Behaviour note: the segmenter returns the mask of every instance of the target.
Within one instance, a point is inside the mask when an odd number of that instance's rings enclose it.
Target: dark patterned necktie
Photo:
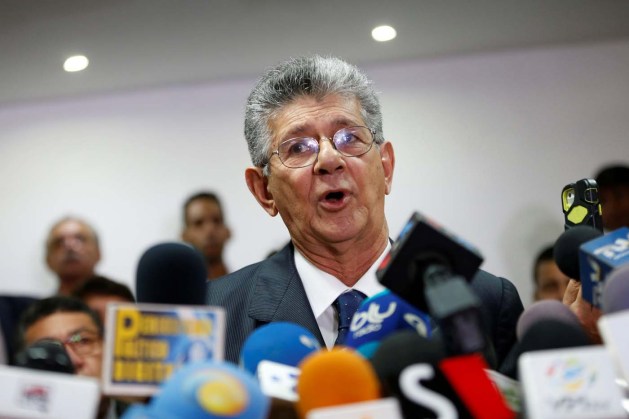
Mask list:
[[[333,305],[337,311],[338,317],[338,335],[334,345],[342,345],[344,344],[348,334],[352,318],[354,314],[357,310],[361,303],[367,296],[360,291],[354,290],[342,293],[334,302]]]

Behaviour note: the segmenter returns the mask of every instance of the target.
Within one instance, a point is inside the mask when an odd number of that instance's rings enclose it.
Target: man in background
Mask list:
[[[623,227],[629,227],[629,166],[621,165],[607,166],[601,169],[596,176],[596,180],[599,188],[599,197],[602,208],[602,219],[605,230],[610,231]]]
[[[106,314],[106,308],[108,303],[117,302],[126,302],[135,303],[135,299],[131,290],[124,284],[102,276],[96,276],[89,279],[73,291],[72,295],[83,301],[93,310],[98,314],[103,324],[105,324]]]
[[[18,347],[22,350],[37,342],[46,339],[56,340],[64,346],[72,362],[77,375],[92,377],[100,380],[102,369],[103,343],[103,327],[98,315],[83,302],[73,297],[61,296],[52,296],[38,301],[30,306],[24,313],[20,321],[18,332]],[[100,404],[98,418],[108,418],[117,417],[116,410],[123,408],[108,397],[103,397]]]
[[[534,293],[534,300],[537,301],[547,299],[552,299],[562,301],[567,286],[570,279],[561,272],[554,259],[553,252],[553,245],[543,248],[536,258],[533,267]]]
[[[98,237],[94,229],[85,221],[79,218],[71,216],[67,216],[53,224],[46,241],[46,262],[51,271],[55,273],[59,283],[57,294],[64,295],[70,295],[72,291],[94,275],[95,268],[101,257]]]
[[[203,191],[190,196],[185,202],[183,209],[184,227],[181,236],[182,240],[190,244],[201,252],[206,262],[209,280],[225,275],[229,272],[222,257],[225,245],[231,236],[230,229],[226,226],[221,202],[217,195],[211,192]]]

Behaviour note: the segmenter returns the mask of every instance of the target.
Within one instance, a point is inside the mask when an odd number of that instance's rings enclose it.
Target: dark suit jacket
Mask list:
[[[233,273],[209,282],[207,303],[213,305],[225,307],[227,320],[225,357],[227,361],[238,362],[240,349],[248,335],[257,327],[275,321],[286,321],[296,323],[310,330],[324,347],[324,342],[294,263],[294,247],[290,244],[266,260],[246,267]],[[486,312],[488,331],[494,345],[499,364],[515,342],[515,326],[523,307],[516,289],[508,280],[496,277],[484,271],[479,271],[470,284],[480,298]]]
[[[5,342],[5,347],[7,355],[9,359],[9,363],[12,363],[15,352],[17,348],[15,348],[15,341],[17,330],[17,326],[22,312],[32,303],[37,300],[36,298],[19,296],[0,296],[0,327],[2,331]]]

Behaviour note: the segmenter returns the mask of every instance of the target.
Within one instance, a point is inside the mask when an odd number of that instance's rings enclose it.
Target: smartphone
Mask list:
[[[566,230],[577,225],[588,225],[603,232],[601,206],[599,201],[598,186],[595,180],[586,178],[564,186],[561,195]]]

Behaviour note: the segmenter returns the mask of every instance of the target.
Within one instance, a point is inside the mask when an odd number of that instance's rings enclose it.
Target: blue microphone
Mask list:
[[[262,361],[269,361],[293,367],[297,367],[302,360],[311,353],[317,351],[321,348],[319,343],[313,334],[306,328],[290,322],[273,322],[258,328],[248,336],[242,347],[240,355],[240,364],[244,369],[253,374],[257,374],[258,364]]]
[[[607,276],[615,269],[625,264],[629,263],[629,228],[623,227],[580,245],[579,254],[580,274],[583,292],[583,298],[596,307],[600,308],[602,304],[603,287]]]
[[[198,418],[217,419],[221,418],[244,419],[266,419],[270,408],[270,400],[262,393],[256,380],[251,375],[232,364],[213,361],[206,361],[185,365],[179,369],[166,381],[161,385],[159,393],[145,406],[135,405],[126,411],[121,419],[158,418]]]
[[[297,379],[301,375],[298,366],[302,360],[311,354],[320,350],[320,344],[311,332],[305,328],[296,324],[288,322],[272,322],[257,329],[251,333],[244,343],[240,355],[240,364],[244,369],[257,377],[262,391],[267,396],[291,402],[295,402],[299,398],[296,389]]]
[[[415,330],[419,335],[427,338],[431,336],[432,329],[430,323],[430,316],[418,309],[389,290],[386,290],[365,300],[353,316],[348,337],[344,345],[354,348],[364,356],[370,358],[384,338],[396,332],[404,330]]]

